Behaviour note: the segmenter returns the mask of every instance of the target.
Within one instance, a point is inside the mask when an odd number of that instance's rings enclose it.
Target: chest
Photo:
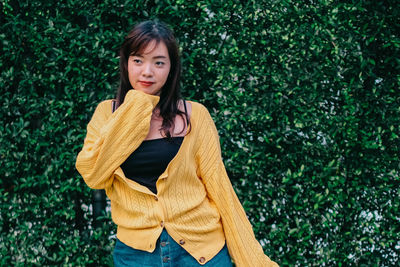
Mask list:
[[[162,136],[160,130],[162,126],[162,118],[152,118],[150,122],[150,127],[149,132],[145,139],[145,140],[162,138],[165,136]],[[186,129],[187,127],[185,122],[182,116],[176,115],[174,121],[174,125],[171,127],[170,132],[173,133],[173,136],[184,136],[186,133]]]
[[[173,137],[180,136],[185,136],[187,132],[188,125],[187,124],[186,117],[183,113],[183,116],[179,115],[175,116],[174,121],[174,126],[173,124],[170,130],[170,133],[171,131]],[[149,132],[145,139],[145,140],[162,138],[166,136],[161,135],[160,128],[161,130],[162,124],[162,118],[154,116],[152,116],[150,123],[150,127]],[[188,101],[187,103],[187,107],[188,117],[190,118],[192,109],[191,105]],[[178,104],[178,109],[184,112],[183,102],[182,102]]]

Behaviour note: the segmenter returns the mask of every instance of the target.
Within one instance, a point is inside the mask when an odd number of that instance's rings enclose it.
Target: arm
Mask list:
[[[252,227],[240,202],[233,188],[225,169],[221,156],[219,137],[216,127],[208,111],[205,109],[202,129],[200,145],[197,156],[201,177],[205,185],[210,201],[214,202],[218,210],[219,210],[229,252],[237,267],[248,266],[257,266],[261,267],[278,266],[275,262],[271,261],[265,254],[261,246],[255,237]]]
[[[89,187],[95,189],[102,189],[110,186],[112,182],[112,174],[139,145],[147,135],[149,130],[152,111],[159,101],[159,96],[154,96],[135,90],[129,90],[123,103],[115,112],[111,114],[111,104],[107,101],[100,103],[97,107],[87,127],[87,133],[82,150],[78,154],[76,162],[76,168],[82,176]]]

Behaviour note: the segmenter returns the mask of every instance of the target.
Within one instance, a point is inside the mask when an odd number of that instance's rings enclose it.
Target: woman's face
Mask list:
[[[161,89],[167,80],[170,70],[171,65],[167,47],[162,41],[157,45],[156,41],[151,41],[144,50],[142,54],[131,55],[128,60],[128,74],[130,83],[133,89],[138,90],[151,95],[161,95]]]

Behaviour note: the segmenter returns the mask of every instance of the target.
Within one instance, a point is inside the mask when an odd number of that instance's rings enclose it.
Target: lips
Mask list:
[[[142,86],[146,86],[147,87],[152,85],[153,83],[154,85],[154,82],[144,81],[139,81],[139,82]]]

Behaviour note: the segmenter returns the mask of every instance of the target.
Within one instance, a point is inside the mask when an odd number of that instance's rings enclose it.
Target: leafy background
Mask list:
[[[229,175],[266,254],[283,266],[394,266],[400,259],[400,219],[399,134],[400,130],[399,57],[399,10],[397,1],[241,1],[237,0],[217,1],[206,0],[192,1],[175,0],[157,1],[75,1],[1,0],[0,5],[0,87],[3,107],[0,119],[0,189],[1,207],[0,266],[18,265],[111,266],[115,229],[108,210],[99,228],[93,228],[91,192],[75,169],[74,164],[86,133],[86,126],[97,104],[102,100],[113,97],[118,84],[118,49],[125,34],[136,22],[156,17],[168,23],[175,32],[180,45],[183,64],[182,92],[185,98],[203,103],[210,110],[220,134],[224,161]]]

